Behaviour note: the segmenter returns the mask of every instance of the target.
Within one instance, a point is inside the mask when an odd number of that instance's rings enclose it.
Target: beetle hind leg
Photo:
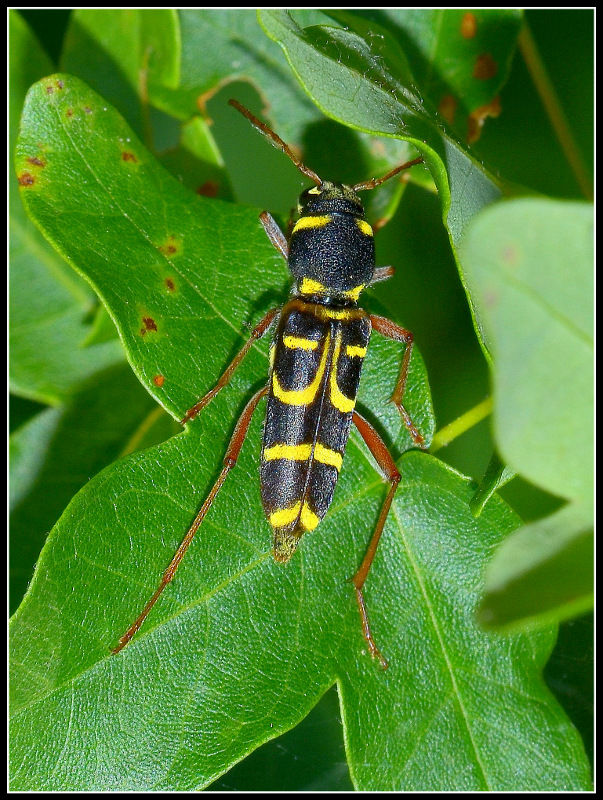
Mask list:
[[[163,576],[158,587],[136,620],[121,637],[116,647],[112,649],[113,654],[120,652],[129,642],[139,630],[162,593],[172,580],[197,531],[223,485],[229,473],[236,464],[254,412],[260,400],[269,390],[265,387],[260,390],[249,400],[238,421],[228,447],[223,463],[223,467],[219,475]]]
[[[391,505],[401,477],[393,459],[385,444],[373,426],[356,411],[353,412],[353,422],[370,450],[378,465],[390,484],[388,493],[382,505],[376,525],[361,565],[350,580],[354,586],[361,620],[362,631],[372,658],[377,658],[382,668],[387,669],[388,663],[377,646],[371,632],[363,589],[373,562]]]

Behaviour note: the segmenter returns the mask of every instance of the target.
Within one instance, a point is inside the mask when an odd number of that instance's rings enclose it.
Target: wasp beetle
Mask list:
[[[400,477],[394,461],[375,428],[354,409],[360,376],[372,329],[406,346],[399,375],[392,397],[416,445],[424,447],[424,441],[402,404],[413,342],[412,334],[384,317],[369,314],[358,306],[359,295],[367,286],[391,276],[392,267],[375,268],[373,231],[367,220],[358,192],[376,187],[403,170],[423,161],[421,157],[403,164],[381,177],[351,186],[325,181],[302,163],[281,138],[234,99],[228,102],[288,157],[315,185],[300,195],[297,220],[288,240],[269,213],[263,212],[259,217],[270,240],[287,261],[294,280],[291,299],[281,307],[268,311],[215,386],[184,414],[182,425],[193,419],[227,383],[253,344],[274,325],[275,329],[270,356],[270,370],[267,384],[250,399],[237,422],[220,473],[155,592],[134,624],[126,631],[113,652],[119,652],[136,633],[164,589],[172,579],[184,555],[231,469],[235,466],[253,414],[262,397],[267,400],[260,468],[261,501],[273,533],[273,558],[282,564],[292,559],[302,535],[317,528],[331,504],[352,422],[364,439],[390,486],[362,563],[351,580],[354,587],[364,636],[370,653],[386,668],[387,662],[372,637],[362,590],[370,569]]]

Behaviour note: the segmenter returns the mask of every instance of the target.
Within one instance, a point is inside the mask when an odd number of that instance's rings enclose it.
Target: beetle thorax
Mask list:
[[[349,187],[341,184],[325,182],[319,186],[311,188],[301,195],[299,203],[300,218],[294,227],[289,246],[289,267],[296,281],[296,294],[338,304],[348,305],[356,302],[361,291],[371,280],[375,267],[373,234],[370,225],[366,222],[363,205],[357,193]]]

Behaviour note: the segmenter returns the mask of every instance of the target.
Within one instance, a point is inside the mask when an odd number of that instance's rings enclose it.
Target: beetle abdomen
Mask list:
[[[332,501],[351,425],[362,365],[371,330],[370,322],[365,312],[357,308],[335,308],[294,298],[283,308],[274,342],[274,354],[269,386],[261,463],[261,492],[265,513],[274,530],[274,556],[277,561],[289,561],[303,533],[314,529],[325,515]]]

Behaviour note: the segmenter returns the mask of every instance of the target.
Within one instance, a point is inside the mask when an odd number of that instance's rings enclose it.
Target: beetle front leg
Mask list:
[[[281,254],[285,260],[288,260],[288,246],[287,239],[274,219],[266,210],[260,214],[260,220],[268,237],[273,245]]]
[[[270,310],[256,326],[247,341],[219,379],[215,386],[211,389],[193,406],[187,411],[181,422],[182,425],[195,418],[200,411],[215,397],[222,388],[227,385],[236,369],[249,351],[254,342],[262,338],[270,327],[280,310],[278,307]]]

